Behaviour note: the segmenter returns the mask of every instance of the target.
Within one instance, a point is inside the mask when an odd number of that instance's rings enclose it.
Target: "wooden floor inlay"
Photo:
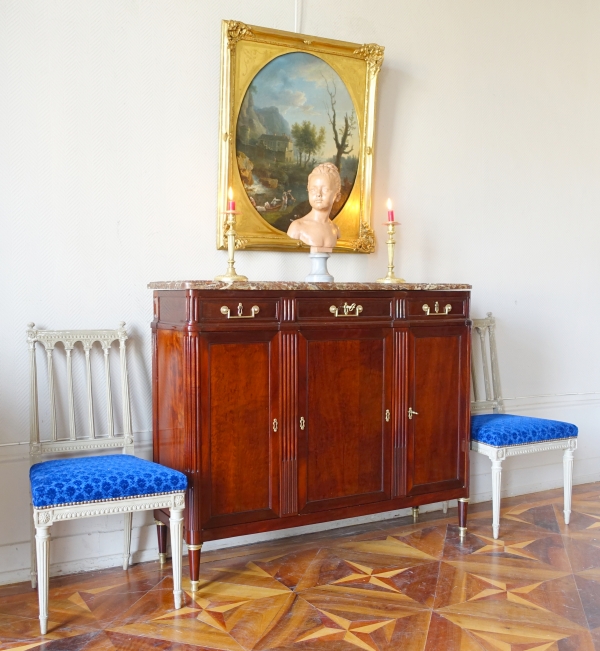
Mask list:
[[[181,610],[174,611],[169,565],[161,570],[157,563],[139,564],[126,572],[114,569],[51,579],[49,633],[39,637],[36,591],[24,583],[0,588],[0,650],[104,651],[123,650],[342,651],[600,651],[600,484],[575,487],[570,526],[563,525],[562,491],[551,491],[502,501],[500,540],[491,536],[491,505],[473,505],[466,539],[460,540],[455,515],[427,514],[416,524],[407,518],[202,554],[200,589],[192,594],[188,577],[184,576],[185,604]]]

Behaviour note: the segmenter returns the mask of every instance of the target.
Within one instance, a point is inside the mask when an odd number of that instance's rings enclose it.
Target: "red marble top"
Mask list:
[[[181,281],[160,281],[148,283],[148,288],[158,290],[173,290],[190,289],[213,290],[295,290],[302,291],[309,290],[322,291],[326,290],[359,291],[377,290],[398,291],[433,290],[470,290],[472,285],[452,283],[410,283],[388,284],[374,282],[360,283],[353,282],[345,283],[314,283],[287,281],[258,281],[238,282],[230,284],[209,280],[185,280]]]

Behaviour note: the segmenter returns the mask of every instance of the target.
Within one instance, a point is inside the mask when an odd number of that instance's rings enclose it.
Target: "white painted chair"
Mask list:
[[[552,420],[510,415],[506,414],[501,389],[495,334],[495,318],[489,312],[486,319],[473,319],[472,389],[474,398],[471,404],[471,449],[489,457],[492,463],[493,536],[496,540],[499,534],[502,463],[507,457],[556,449],[564,450],[563,461],[564,483],[564,523],[569,524],[571,509],[573,454],[577,446],[578,427],[571,424]],[[482,374],[478,375],[473,363],[476,356],[481,360]],[[480,392],[479,377],[483,377],[484,395]]]
[[[183,513],[187,480],[183,473],[134,457],[125,343],[128,338],[122,321],[118,330],[37,330],[32,322],[27,329],[31,374],[30,397],[30,478],[35,534],[35,548],[32,541],[32,562],[31,577],[33,588],[38,583],[40,629],[42,634],[47,633],[49,578],[49,529],[54,522],[112,514],[124,514],[124,539],[123,568],[127,569],[130,562],[132,512],[169,508],[175,609],[180,608],[182,603],[181,577]],[[93,400],[98,394],[92,389],[92,351],[95,343],[99,344],[103,353],[103,381],[106,391],[105,431],[99,432],[99,418]],[[113,403],[110,357],[115,355],[119,357],[122,412],[121,431],[117,432]],[[38,397],[41,392],[37,374],[36,346],[39,342],[45,350],[48,377],[46,410],[39,412]],[[87,424],[87,433],[77,432],[76,423],[83,414],[77,409],[79,392],[88,397],[82,411]],[[120,448],[124,454],[73,456],[78,453],[115,451]],[[40,421],[47,425],[48,435],[40,438]],[[82,364],[76,368],[72,360],[79,353],[82,357]],[[76,391],[80,375],[86,386],[80,392]],[[65,378],[57,372],[59,366],[66,367]],[[42,461],[45,455],[51,455],[55,459]],[[118,349],[112,345],[116,340]]]

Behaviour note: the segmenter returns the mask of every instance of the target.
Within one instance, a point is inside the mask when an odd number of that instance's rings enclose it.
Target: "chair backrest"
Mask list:
[[[490,410],[496,413],[504,413],[505,409],[502,396],[495,335],[495,319],[490,311],[485,319],[474,319],[472,325],[472,350],[471,363],[472,367],[471,378],[472,395],[471,412],[476,413]],[[484,394],[481,393],[481,379],[483,383]],[[478,361],[481,372],[477,373],[477,363]]]
[[[133,454],[133,441],[125,344],[128,337],[125,327],[125,322],[121,322],[119,328],[114,330],[38,330],[33,323],[28,324],[27,337],[30,361],[30,459],[32,464],[40,460],[41,455],[106,450],[120,447],[124,453]],[[93,352],[96,342],[100,345],[104,360],[100,365],[105,391],[106,416],[101,419],[94,405],[94,397],[101,399],[103,394],[96,390],[92,378],[99,355]],[[114,403],[111,382],[111,356],[119,356],[122,417],[119,427],[115,427]],[[36,344],[41,344],[45,352],[47,371],[47,391],[38,378]],[[43,411],[43,420],[49,430],[44,437],[40,437],[40,394],[43,394],[47,409]],[[114,341],[119,341],[118,352],[112,345]],[[87,425],[77,428],[77,420]],[[61,408],[59,414],[62,418],[57,418],[57,406]],[[74,356],[80,364],[75,368]],[[79,389],[78,382],[86,385]],[[98,431],[102,420],[102,431]]]

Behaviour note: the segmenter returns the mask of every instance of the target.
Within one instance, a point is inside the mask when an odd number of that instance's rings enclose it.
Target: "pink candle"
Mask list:
[[[392,203],[391,199],[388,199],[387,201],[388,217],[388,221],[393,223],[394,219],[394,212],[392,208]]]
[[[233,191],[231,187],[230,186],[228,193],[228,197],[227,210],[230,211],[235,211],[236,205],[234,200],[233,199]]]

